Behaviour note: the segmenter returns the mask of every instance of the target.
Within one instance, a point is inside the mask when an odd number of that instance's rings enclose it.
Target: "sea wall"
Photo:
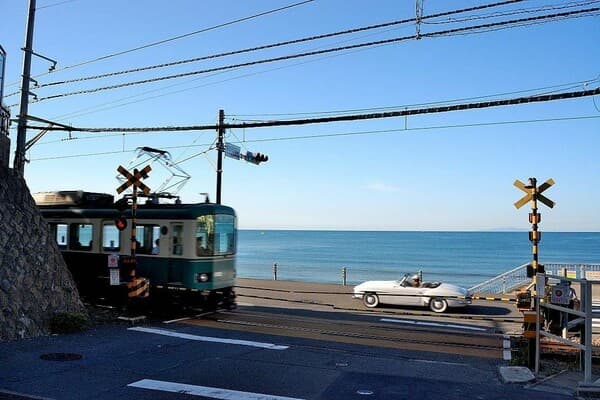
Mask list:
[[[85,311],[72,277],[65,264],[56,243],[38,209],[23,178],[4,165],[0,166],[0,341],[4,341],[47,334],[49,319],[57,313],[77,313]]]

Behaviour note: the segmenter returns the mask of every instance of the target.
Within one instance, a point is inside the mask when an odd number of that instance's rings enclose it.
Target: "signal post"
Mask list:
[[[538,200],[548,207],[553,208],[555,203],[541,194],[555,183],[553,180],[549,179],[538,187],[536,178],[533,177],[528,179],[527,185],[516,179],[513,185],[527,194],[513,204],[518,209],[530,201],[531,207],[531,211],[529,214],[529,221],[532,225],[532,229],[529,233],[529,239],[532,244],[532,261],[527,267],[527,277],[532,278],[535,289],[534,307],[535,311],[531,311],[531,295],[527,296],[529,299],[529,305],[521,308],[517,302],[518,307],[524,313],[524,335],[529,341],[528,363],[530,368],[535,365],[537,373],[540,345],[540,329],[541,319],[539,303],[545,292],[545,275],[544,266],[538,262],[538,245],[541,239],[541,233],[538,229],[538,225],[541,221],[541,215],[538,211]],[[535,332],[531,331],[531,326],[535,326]]]
[[[134,173],[132,174],[120,165],[117,170],[120,174],[126,178],[126,181],[116,189],[118,195],[128,188],[132,186],[131,222],[131,250],[129,259],[123,259],[123,263],[127,265],[129,269],[130,282],[128,284],[128,298],[140,297],[144,298],[149,296],[149,283],[148,279],[136,277],[136,268],[137,264],[136,255],[137,244],[136,231],[137,190],[139,188],[147,196],[150,192],[150,188],[144,184],[141,180],[147,178],[152,168],[148,165],[140,171],[134,168]],[[121,231],[127,225],[123,226],[123,217],[117,219],[117,226]]]

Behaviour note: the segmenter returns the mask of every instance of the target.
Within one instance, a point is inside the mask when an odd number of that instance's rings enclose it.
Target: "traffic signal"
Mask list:
[[[253,163],[258,165],[259,163],[268,161],[268,156],[264,154],[250,152],[248,151],[244,157],[246,161]]]
[[[122,231],[127,228],[127,219],[123,216],[121,216],[115,219],[115,225],[119,231]]]
[[[256,153],[255,158],[256,159],[258,163],[263,162],[269,161],[268,160],[268,156],[264,154],[258,153]]]

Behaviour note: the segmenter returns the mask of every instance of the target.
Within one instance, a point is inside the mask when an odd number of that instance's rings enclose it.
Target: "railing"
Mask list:
[[[506,293],[516,289],[532,279],[527,277],[527,273],[526,268],[528,264],[524,264],[481,283],[468,289],[472,293],[482,293],[497,294]]]
[[[523,264],[509,271],[469,288],[470,293],[479,293],[500,294],[512,291],[526,284],[531,282],[532,278],[528,278],[526,270],[527,264]],[[600,279],[600,264],[557,263],[544,263],[546,274],[564,276],[565,270],[568,277],[580,279],[588,277],[588,279]]]

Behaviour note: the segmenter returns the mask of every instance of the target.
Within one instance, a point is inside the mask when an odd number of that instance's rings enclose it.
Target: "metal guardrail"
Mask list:
[[[532,278],[528,278],[526,268],[529,263],[526,263],[486,281],[474,286],[468,289],[472,293],[503,294],[514,290],[530,282]],[[600,264],[568,263],[544,263],[546,274],[560,276],[564,276],[565,270],[568,277],[580,279],[585,278],[588,272],[599,272],[598,277],[594,277],[594,279],[600,278]]]
[[[481,283],[468,289],[470,293],[478,293],[501,294],[509,292],[521,286],[532,279],[527,277],[526,268],[528,264],[524,264]]]

